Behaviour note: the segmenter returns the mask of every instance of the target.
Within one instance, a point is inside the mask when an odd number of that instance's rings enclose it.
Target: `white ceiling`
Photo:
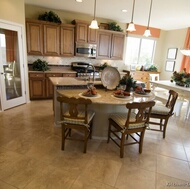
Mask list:
[[[180,29],[190,27],[190,0],[153,0],[151,18],[150,23],[150,27],[154,27],[166,30]],[[133,0],[97,0],[96,15],[98,21],[98,17],[103,18],[110,19],[117,22],[125,23],[129,23],[131,20]],[[81,3],[78,3],[74,0],[25,0],[25,3],[53,9],[63,10],[82,13],[88,14],[89,16],[93,18],[94,6],[94,0],[85,0]],[[134,16],[133,20],[135,24],[143,25],[147,25],[150,6],[150,0],[136,0],[135,7]],[[120,12],[122,9],[126,9],[129,11],[126,13]]]

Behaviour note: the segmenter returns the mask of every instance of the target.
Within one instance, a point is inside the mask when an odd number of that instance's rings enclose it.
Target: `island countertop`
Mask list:
[[[64,77],[50,77],[50,79],[53,85],[56,86],[76,86],[87,85],[88,82],[92,82],[93,81],[89,81],[81,80],[80,78]],[[98,81],[94,81],[95,86],[96,85],[98,85],[102,84],[100,80]]]
[[[141,102],[150,101],[155,99],[155,97],[154,93],[150,93],[150,94],[146,96],[147,95],[140,95],[133,93],[131,93],[131,96],[128,96],[124,98],[119,98],[114,96],[114,90],[113,90],[97,89],[97,95],[93,97],[87,97],[82,95],[82,93],[86,91],[88,89],[69,89],[65,90],[57,90],[57,94],[62,96],[63,95],[70,97],[76,97],[89,98],[92,102],[94,104],[99,104],[116,105],[125,105],[126,103],[133,102]]]
[[[106,90],[101,87],[99,89],[98,86],[102,86],[102,85],[101,81],[96,81],[94,82],[95,86],[97,89],[97,94],[99,94],[95,97],[86,97],[81,94],[86,90],[87,90],[87,83],[90,81],[84,81],[77,78],[55,77],[50,77],[50,79],[54,87],[54,98],[53,102],[54,116],[55,125],[60,127],[60,105],[58,101],[57,100],[57,96],[64,95],[71,97],[72,96],[77,97],[90,98],[92,102],[92,103],[89,107],[89,109],[93,110],[95,113],[95,117],[93,123],[94,127],[92,135],[93,135],[93,138],[102,139],[107,139],[108,121],[109,115],[114,112],[127,112],[127,108],[126,108],[125,104],[133,102],[142,102],[147,101],[154,100],[155,96],[154,93],[151,93],[150,96],[144,96],[132,94],[131,96],[124,99],[114,97],[113,94],[114,90]]]

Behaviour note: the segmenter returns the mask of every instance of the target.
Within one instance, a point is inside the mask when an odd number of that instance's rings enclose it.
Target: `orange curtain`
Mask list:
[[[190,73],[190,56],[185,56],[184,54],[181,65],[180,70],[181,71],[185,69],[187,73]],[[185,41],[184,48],[189,49],[190,49],[190,26],[187,31],[187,33]]]

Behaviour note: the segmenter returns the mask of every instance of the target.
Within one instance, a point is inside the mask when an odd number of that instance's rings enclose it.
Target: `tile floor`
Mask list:
[[[138,153],[138,146],[134,145],[125,147],[125,158],[119,159],[119,149],[112,141],[108,144],[104,141],[92,139],[88,144],[87,154],[82,154],[82,143],[67,141],[65,151],[61,151],[61,132],[60,128],[55,128],[53,123],[52,100],[44,101],[35,101],[0,113],[0,188],[4,189],[96,189],[143,189],[190,188],[190,123],[189,119],[184,120],[184,113],[179,117],[172,117],[169,122],[168,126],[166,139],[162,139],[162,133],[151,131],[146,131],[142,155]]]

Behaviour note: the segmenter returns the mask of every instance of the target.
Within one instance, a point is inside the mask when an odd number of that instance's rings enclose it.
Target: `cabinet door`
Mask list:
[[[60,53],[59,49],[59,45],[60,35],[59,37],[60,31],[60,27],[56,25],[50,25],[46,24],[48,25],[44,25],[44,55],[48,55],[52,56],[59,55]]]
[[[76,42],[77,42],[81,43],[79,42],[86,43],[87,43],[87,33],[88,29],[87,31],[88,27],[87,29],[88,25],[85,23],[77,23],[76,26]]]
[[[95,29],[90,29],[88,25],[88,43],[92,44],[96,44],[97,42],[97,30]]]
[[[27,45],[27,50],[28,54],[33,55],[42,55],[43,53],[43,36],[42,32],[43,28],[42,29],[42,24],[38,23],[28,22],[26,22],[26,29]]]
[[[111,42],[112,33],[104,31],[99,31],[98,34],[98,41],[97,54],[97,58],[108,58],[108,59],[110,58]]]
[[[62,73],[46,73],[46,97],[48,98],[52,98],[53,96],[53,85],[51,81],[50,82],[49,77],[62,77]]]
[[[124,43],[125,39],[125,34],[121,33],[123,34],[113,34],[112,37],[111,53],[111,59],[121,59],[122,61],[123,57]]]
[[[61,48],[60,55],[69,57],[74,56],[74,27],[61,27],[61,35],[60,46]]]
[[[30,95],[30,99],[41,99],[45,98],[45,77],[43,73],[30,73],[29,75],[29,79]]]

